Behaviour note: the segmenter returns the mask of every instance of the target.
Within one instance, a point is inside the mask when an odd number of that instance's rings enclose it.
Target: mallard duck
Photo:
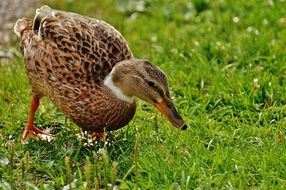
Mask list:
[[[21,38],[20,49],[25,61],[25,67],[32,89],[32,97],[29,119],[21,139],[38,138],[40,134],[50,135],[47,132],[39,129],[34,126],[35,113],[39,105],[39,101],[42,97],[47,96],[57,108],[75,123],[84,130],[99,133],[118,129],[126,125],[133,118],[136,108],[136,99],[139,98],[155,106],[160,112],[164,114],[175,127],[185,130],[187,126],[173,105],[168,86],[167,78],[163,71],[146,60],[136,59],[130,50],[127,43],[123,37],[114,27],[103,21],[73,13],[56,10],[54,10],[47,6],[43,6],[37,9],[33,21],[26,18],[19,19],[15,24],[14,31]]]

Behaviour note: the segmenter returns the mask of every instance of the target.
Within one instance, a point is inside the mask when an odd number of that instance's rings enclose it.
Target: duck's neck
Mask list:
[[[132,104],[134,101],[134,97],[128,96],[123,93],[120,88],[116,86],[112,80],[112,74],[109,74],[105,77],[104,81],[104,85],[108,87],[111,91],[118,99],[126,102],[130,104]]]

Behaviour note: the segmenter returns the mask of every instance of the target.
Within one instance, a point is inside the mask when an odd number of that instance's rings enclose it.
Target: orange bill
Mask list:
[[[160,103],[155,104],[155,107],[163,114],[164,114],[173,125],[175,127],[184,130],[186,130],[188,127],[185,123],[181,116],[179,115],[174,106],[172,103],[169,105],[167,105],[165,101],[158,102]]]

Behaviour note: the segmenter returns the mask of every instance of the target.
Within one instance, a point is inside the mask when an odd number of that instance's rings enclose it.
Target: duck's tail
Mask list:
[[[24,32],[28,30],[31,30],[32,28],[32,21],[30,19],[26,18],[20,18],[22,19],[18,19],[14,27],[14,31],[17,36],[21,38],[22,37]]]
[[[45,5],[36,10],[36,12],[33,23],[33,30],[37,33],[39,30],[42,19],[43,19],[47,16],[48,16],[52,15],[53,11],[49,6]]]
[[[41,21],[43,21],[41,20],[47,16],[52,15],[53,10],[49,7],[45,5],[36,10],[36,13],[33,21],[27,18],[24,18],[18,19],[14,27],[14,31],[17,36],[21,38],[22,38],[23,35],[25,31],[29,30],[33,30],[36,34],[39,30]]]

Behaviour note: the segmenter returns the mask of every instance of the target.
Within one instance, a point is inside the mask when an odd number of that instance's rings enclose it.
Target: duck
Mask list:
[[[18,19],[14,27],[14,32],[20,39],[20,51],[24,59],[25,68],[32,92],[32,97],[28,121],[22,136],[22,140],[33,139],[40,139],[40,135],[52,135],[46,131],[37,128],[34,123],[36,111],[40,104],[40,98],[46,97],[68,118],[85,131],[89,131],[101,135],[106,131],[118,130],[128,124],[134,116],[136,108],[136,101],[140,99],[154,106],[167,118],[174,127],[183,130],[188,129],[187,125],[176,109],[171,97],[166,74],[159,68],[147,60],[135,58],[121,33],[105,21],[74,13],[56,10],[44,5],[37,9],[33,19],[25,18]]]

